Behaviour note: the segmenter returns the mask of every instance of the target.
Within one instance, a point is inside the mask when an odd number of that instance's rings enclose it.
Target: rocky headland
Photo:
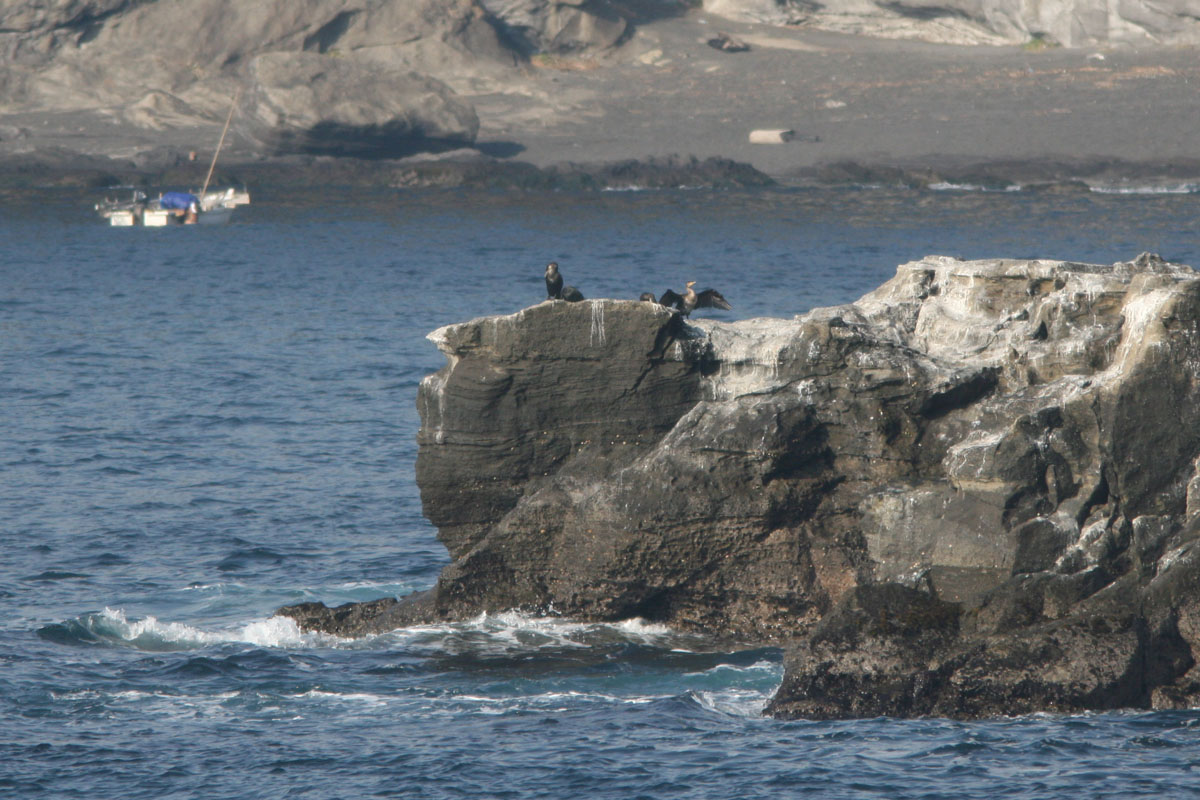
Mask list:
[[[417,477],[424,508],[453,559],[433,589],[413,596],[334,608],[309,604],[281,609],[303,627],[351,636],[512,608],[604,621],[637,616],[730,641],[785,647],[785,678],[767,712],[780,717],[977,716],[1045,711],[1194,706],[1200,699],[1195,663],[1200,634],[1200,280],[1191,268],[1147,255],[1112,265],[932,257],[900,266],[894,278],[854,303],[786,318],[726,322],[684,318],[654,303],[618,300],[548,301],[514,314],[450,325],[429,335],[448,363],[420,385]]]

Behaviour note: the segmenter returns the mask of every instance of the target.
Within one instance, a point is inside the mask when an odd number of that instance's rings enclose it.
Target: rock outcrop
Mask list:
[[[1015,0],[845,0],[829,3],[806,0],[704,0],[705,11],[736,20],[781,25],[799,25],[844,33],[968,45],[992,45],[1033,43],[1074,47],[1102,44],[1194,45],[1200,41],[1200,26],[1192,0],[1126,0],[1118,4],[1093,0],[1054,0],[1033,4]]]
[[[397,69],[373,67],[343,59],[334,59],[314,53],[271,53],[254,58],[248,67],[247,89],[241,96],[242,113],[238,117],[239,130],[271,152],[373,157],[400,157],[433,150],[448,150],[473,144],[480,124],[474,110],[440,82],[414,72]]]
[[[368,67],[418,72],[438,78],[456,89],[504,90],[518,78],[515,67],[533,52],[593,52],[614,46],[626,33],[631,23],[608,0],[384,0],[239,3],[232,0],[190,0],[185,8],[164,0],[96,0],[47,0],[35,3],[9,3],[0,8],[0,49],[7,63],[0,79],[0,114],[32,110],[73,110],[125,106],[152,92],[168,92],[193,108],[198,117],[219,117],[247,65],[260,56],[276,53],[313,53],[344,59]],[[672,0],[641,0],[633,5],[670,6]]]
[[[793,320],[687,321],[653,303],[603,300],[543,303],[516,314],[449,326],[430,335],[449,363],[421,384],[418,479],[426,512],[454,559],[430,592],[365,608],[308,605],[283,609],[306,626],[355,635],[411,622],[519,608],[606,621],[637,616],[721,637],[786,645],[786,677],[769,711],[779,716],[981,715],[1035,711],[1190,705],[1200,700],[1194,657],[1200,634],[1200,280],[1190,268],[1145,255],[1132,262],[1104,266],[1042,261],[964,261],[935,256],[899,267],[895,278],[853,304],[814,310]]]
[[[614,46],[631,30],[630,22],[615,5],[605,0],[489,0],[480,0],[482,6],[494,16],[504,34],[523,54],[587,52]]]
[[[438,150],[442,141],[471,144],[479,125],[473,108],[450,88],[502,80],[513,69],[515,55],[474,0],[348,3],[344,0],[316,0],[306,3],[238,3],[227,0],[189,0],[186,6],[162,1],[94,3],[54,0],[0,13],[0,45],[8,59],[0,80],[0,114],[71,112],[151,130],[188,130],[221,122],[236,91],[241,90],[243,147],[258,143],[265,154],[314,152],[381,157],[403,154],[422,139]]]

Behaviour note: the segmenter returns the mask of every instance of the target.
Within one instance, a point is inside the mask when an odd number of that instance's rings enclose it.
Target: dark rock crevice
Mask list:
[[[306,51],[313,51],[323,54],[335,47],[337,43],[350,27],[354,20],[362,14],[362,10],[348,10],[337,13],[332,19],[320,26],[312,33],[305,37],[301,48]]]

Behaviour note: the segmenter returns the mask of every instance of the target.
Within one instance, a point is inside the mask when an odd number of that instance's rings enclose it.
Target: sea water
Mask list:
[[[272,612],[281,605],[317,599],[331,605],[427,589],[448,559],[422,512],[414,479],[417,383],[445,362],[425,335],[438,326],[483,315],[510,313],[544,299],[543,266],[552,259],[587,297],[631,298],[696,282],[719,289],[734,307],[718,319],[784,316],[855,299],[890,277],[898,264],[924,256],[1037,257],[1108,263],[1149,251],[1200,266],[1199,195],[1191,192],[1092,193],[985,192],[945,186],[945,191],[862,189],[529,194],[462,192],[337,193],[320,198],[262,193],[226,227],[115,230],[91,216],[89,195],[56,193],[0,208],[0,794],[21,798],[745,798],[1178,797],[1200,795],[1200,712],[1045,715],[966,722],[941,720],[775,721],[760,713],[782,677],[781,652],[770,647],[731,648],[636,619],[607,625],[510,613],[350,640],[303,632]]]

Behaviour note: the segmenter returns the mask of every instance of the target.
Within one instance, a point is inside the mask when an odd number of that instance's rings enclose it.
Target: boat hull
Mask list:
[[[133,201],[125,202],[107,201],[96,206],[97,211],[114,227],[162,227],[189,224],[187,209],[161,208],[156,200],[148,200],[138,192]],[[244,190],[236,190],[231,188],[206,194],[198,201],[199,209],[195,211],[193,223],[205,225],[219,225],[229,223],[236,207],[250,203],[249,194]]]

